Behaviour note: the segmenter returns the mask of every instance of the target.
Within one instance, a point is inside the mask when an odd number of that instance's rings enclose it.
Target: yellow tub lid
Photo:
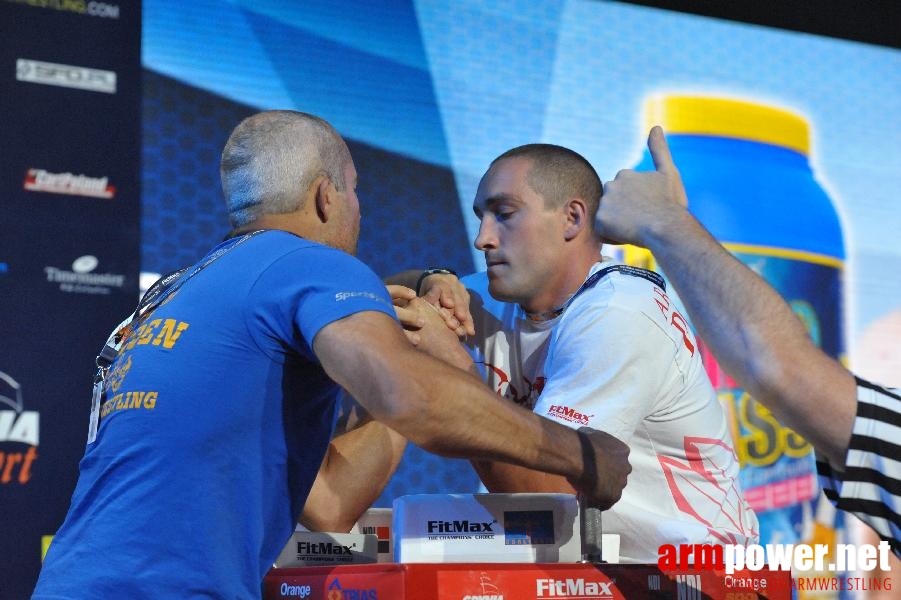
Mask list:
[[[666,133],[704,135],[742,139],[778,145],[808,155],[810,144],[810,131],[808,123],[802,116],[786,110],[756,103],[736,99],[696,96],[661,96],[650,99],[645,106],[646,130],[655,125],[661,125]]]

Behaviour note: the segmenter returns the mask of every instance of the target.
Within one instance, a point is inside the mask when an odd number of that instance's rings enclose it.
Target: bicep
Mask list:
[[[332,322],[320,329],[313,341],[313,351],[328,376],[346,390],[376,418],[382,418],[390,408],[373,400],[390,396],[390,390],[374,393],[380,386],[391,385],[393,371],[401,369],[409,352],[415,352],[404,337],[398,323],[386,314],[375,311],[362,311]]]

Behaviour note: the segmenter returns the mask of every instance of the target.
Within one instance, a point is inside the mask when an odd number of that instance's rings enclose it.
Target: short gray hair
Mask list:
[[[326,175],[340,192],[344,190],[344,168],[350,160],[349,150],[339,134],[328,122],[316,116],[296,111],[276,110],[262,112],[247,118],[234,129],[223,150],[220,165],[221,182],[231,224],[235,228],[243,227],[265,214],[278,214],[292,212],[300,208],[305,194],[318,176]]]

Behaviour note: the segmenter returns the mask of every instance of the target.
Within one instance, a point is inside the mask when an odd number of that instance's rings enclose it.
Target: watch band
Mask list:
[[[456,277],[457,273],[451,269],[442,267],[429,267],[422,272],[418,278],[415,287],[416,296],[420,295],[422,283],[428,275],[439,274],[448,274]]]

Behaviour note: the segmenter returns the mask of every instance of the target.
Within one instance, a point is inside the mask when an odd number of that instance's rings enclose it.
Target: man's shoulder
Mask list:
[[[599,263],[592,271],[579,294],[573,301],[573,305],[590,306],[615,306],[632,311],[643,310],[645,302],[653,302],[655,298],[665,294],[666,285],[661,275],[653,271],[606,260]]]
[[[360,268],[369,271],[369,267],[356,257],[342,250],[318,242],[312,241],[286,231],[272,230],[257,236],[246,245],[249,253],[254,255],[259,261],[259,266],[263,268],[277,262],[290,261],[298,261],[310,268],[319,268],[340,271],[344,269]]]
[[[261,235],[256,235],[249,246],[257,249],[275,253],[285,253],[300,250],[320,251],[325,252],[343,254],[347,254],[336,248],[319,243],[289,232],[281,230],[264,230]]]

